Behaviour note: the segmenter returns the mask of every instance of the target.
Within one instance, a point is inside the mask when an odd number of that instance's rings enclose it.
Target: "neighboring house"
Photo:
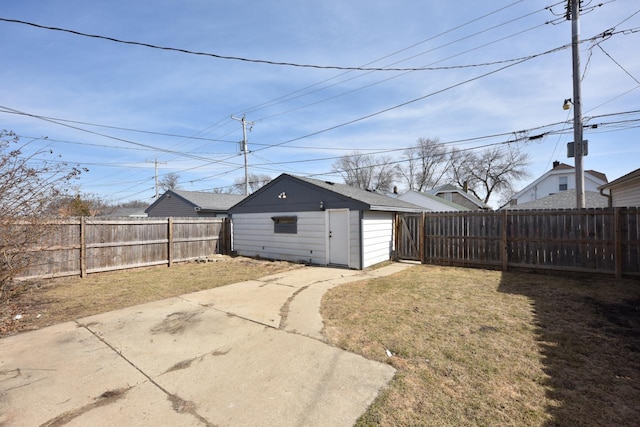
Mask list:
[[[113,210],[106,213],[102,216],[111,217],[122,217],[139,218],[143,218],[148,216],[143,208],[136,208],[118,207]]]
[[[636,207],[640,206],[640,169],[637,169],[609,183],[599,187],[600,191],[610,190],[610,206],[617,207]]]
[[[515,205],[507,205],[501,208],[507,210],[523,210],[546,209],[575,209],[577,206],[577,200],[576,189],[568,190],[555,193],[542,198]],[[597,192],[593,191],[585,191],[585,208],[604,208],[608,207],[608,197]]]
[[[556,161],[553,164],[553,168],[515,194],[509,203],[511,205],[518,205],[545,197],[559,192],[576,189],[575,178],[575,167]],[[606,174],[592,170],[586,170],[584,173],[584,188],[585,194],[590,191],[597,192],[599,187],[607,183],[607,179]]]
[[[465,207],[469,210],[489,210],[492,208],[475,196],[467,192],[460,188],[450,184],[447,184],[428,191],[425,193],[439,197],[445,200]]]
[[[168,190],[144,211],[150,217],[224,217],[228,216],[228,209],[243,199],[245,196],[229,194],[220,194],[216,193],[176,190]]]
[[[410,190],[402,194],[391,194],[388,196],[414,204],[423,208],[423,210],[436,212],[453,211],[469,211],[469,208],[434,195],[413,190]]]
[[[232,216],[234,249],[239,255],[255,256],[321,265],[337,265],[360,269],[391,259],[393,250],[395,213],[400,212],[421,212],[421,207],[374,192],[359,189],[348,185],[282,174],[228,210]]]

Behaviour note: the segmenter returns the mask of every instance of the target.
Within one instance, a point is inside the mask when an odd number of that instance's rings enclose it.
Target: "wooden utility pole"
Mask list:
[[[576,192],[576,204],[577,208],[585,208],[584,176],[583,157],[584,151],[583,130],[581,106],[581,89],[580,72],[579,41],[580,33],[579,26],[580,0],[568,0],[567,11],[571,15],[572,27],[572,52],[573,74],[573,95],[574,117],[574,146],[575,168]]]
[[[246,131],[247,125],[249,126],[249,130],[251,130],[254,123],[252,122],[247,122],[244,113],[242,118],[238,118],[231,116],[232,119],[239,121],[242,123],[243,136],[243,140],[241,144],[241,150],[244,154],[244,159],[245,181],[245,195],[248,196],[249,194],[248,166],[248,151]]]
[[[157,200],[159,196],[159,189],[158,170],[158,165],[161,164],[165,164],[168,162],[158,162],[157,157],[153,160],[154,165],[154,169],[155,187],[155,199]]]

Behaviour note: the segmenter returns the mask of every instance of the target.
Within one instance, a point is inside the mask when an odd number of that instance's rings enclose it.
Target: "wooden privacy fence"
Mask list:
[[[424,231],[420,237],[422,263],[505,269],[509,267],[614,274],[618,278],[624,275],[640,276],[640,208],[608,208],[604,209],[539,210],[532,211],[512,210],[493,212],[426,213],[423,217]]]
[[[83,277],[91,273],[165,264],[170,266],[175,262],[187,261],[215,254],[229,254],[231,250],[231,227],[229,218],[143,218],[101,219],[84,217],[80,219],[46,221],[41,245],[28,250],[32,257],[29,268],[20,275],[23,278],[46,278],[76,275]]]

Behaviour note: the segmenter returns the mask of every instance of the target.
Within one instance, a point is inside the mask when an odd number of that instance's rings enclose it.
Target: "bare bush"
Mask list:
[[[51,210],[51,205],[60,199],[68,196],[69,182],[80,175],[83,170],[78,167],[72,167],[56,158],[51,150],[44,148],[33,149],[29,146],[34,140],[24,143],[12,132],[3,130],[0,134],[0,301],[6,301],[21,288],[14,283],[15,277],[27,268],[33,257],[29,255],[47,240],[47,217]]]

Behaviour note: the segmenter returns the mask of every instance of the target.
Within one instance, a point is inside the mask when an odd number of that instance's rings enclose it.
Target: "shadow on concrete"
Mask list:
[[[503,273],[499,291],[506,293],[525,296],[531,300],[538,333],[539,350],[547,377],[544,385],[547,389],[547,396],[553,403],[548,406],[547,411],[553,418],[547,425],[567,426],[572,425],[637,425],[640,415],[640,280],[616,280],[605,278],[573,278]]]

